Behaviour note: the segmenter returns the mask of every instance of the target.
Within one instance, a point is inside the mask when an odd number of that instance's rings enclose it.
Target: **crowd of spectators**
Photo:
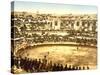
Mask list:
[[[72,15],[62,16],[55,16],[51,14],[38,14],[38,13],[34,15],[28,15],[30,14],[26,15],[25,16],[26,12],[23,12],[19,14],[19,15],[15,13],[16,14],[12,14],[11,19],[12,26],[11,29],[12,29],[11,32],[12,38],[15,39],[23,37],[26,38],[27,43],[37,43],[41,42],[39,43],[50,42],[76,42],[80,43],[78,42],[84,43],[84,45],[86,44],[91,45],[91,43],[95,45],[97,44],[97,42],[96,37],[97,39],[96,25],[97,23],[96,16],[95,14],[94,18],[90,15],[84,15],[76,16]],[[79,21],[82,21],[82,27],[77,31],[73,28],[75,24],[76,19],[79,19]],[[53,25],[53,20],[56,19],[60,21],[61,21],[60,26],[60,28],[58,29],[54,29],[56,28],[52,26],[56,26],[57,26],[57,22],[55,25]],[[90,28],[91,26],[92,28],[91,32],[90,30],[86,31],[85,30]],[[79,26],[79,22],[76,22],[77,26]],[[86,23],[89,26],[85,27]],[[67,34],[63,35],[61,35],[64,33],[63,32]],[[60,34],[61,32],[62,34]],[[87,19],[84,19],[85,18]]]

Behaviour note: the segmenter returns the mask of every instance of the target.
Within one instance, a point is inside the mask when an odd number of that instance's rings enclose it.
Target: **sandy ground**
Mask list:
[[[25,50],[20,52],[19,54],[22,55],[23,58],[26,57],[33,59],[38,58],[36,59],[42,58],[46,55],[48,60],[50,61],[50,60],[54,62],[52,63],[61,63],[65,65],[66,64],[77,66],[88,66],[92,69],[96,68],[97,62],[97,55],[96,57],[97,53],[97,48],[93,47],[87,47],[79,46],[77,51],[77,47],[75,46],[67,46],[63,45],[65,46],[56,45],[58,46],[54,45],[47,45],[49,46],[45,45],[47,46],[40,46]]]

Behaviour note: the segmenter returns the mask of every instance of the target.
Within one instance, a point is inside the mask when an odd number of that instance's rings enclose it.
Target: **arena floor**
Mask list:
[[[78,46],[74,46],[60,45],[46,45],[42,46],[39,46],[24,50],[25,51],[19,51],[18,54],[20,54],[23,58],[26,57],[33,59],[37,58],[36,59],[42,58],[41,59],[46,55],[49,62],[50,60],[54,63],[62,63],[63,65],[67,64],[77,66],[89,66],[91,70],[92,69],[95,69],[97,64],[97,48],[95,47],[79,46],[77,47]]]

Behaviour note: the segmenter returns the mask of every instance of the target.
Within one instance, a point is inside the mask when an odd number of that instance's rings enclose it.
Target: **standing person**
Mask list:
[[[52,71],[52,62],[51,60],[48,64],[47,69],[48,71]]]
[[[81,67],[82,66],[79,66],[79,70],[82,70]]]
[[[56,63],[54,63],[52,71],[56,71]]]
[[[39,72],[40,72],[41,60],[40,58],[37,63],[38,71]]]
[[[72,70],[72,66],[70,65],[69,64],[68,70]]]
[[[89,66],[87,66],[87,70],[89,70]]]
[[[68,70],[68,67],[66,63],[64,70],[64,71]]]
[[[56,71],[60,71],[60,66],[58,62],[56,69]]]
[[[44,56],[43,61],[43,69],[45,70],[47,66],[47,60],[46,56]]]
[[[83,65],[83,70],[85,70],[85,67]]]
[[[64,69],[62,64],[60,64],[60,71],[63,71]]]

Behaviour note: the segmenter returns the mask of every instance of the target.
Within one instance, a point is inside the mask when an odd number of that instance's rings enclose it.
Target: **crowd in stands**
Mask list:
[[[60,17],[56,16],[55,16],[51,14],[38,14],[38,13],[34,15],[34,16],[30,14],[26,15],[24,14],[28,14],[26,12],[22,12],[19,14],[18,15],[15,11],[15,14],[12,14],[11,19],[12,26],[11,27],[12,30],[11,31],[12,38],[15,39],[23,37],[27,40],[26,41],[28,44],[33,43],[33,44],[36,43],[54,42],[69,42],[84,43],[84,45],[89,45],[93,44],[95,45],[97,44],[97,40],[96,37],[97,39],[96,25],[97,21],[96,18],[96,14],[92,19],[93,15],[82,15],[78,16],[80,15],[75,16],[75,15],[59,16]],[[80,23],[78,22],[82,21],[82,25],[80,29],[78,31],[74,29],[74,27],[76,19],[80,19],[79,20],[76,24],[76,26],[80,26]],[[61,21],[60,26],[61,27],[59,27],[57,22],[58,22]],[[53,26],[53,20],[57,19],[58,21],[55,21]],[[67,34],[63,35],[62,35],[63,32]],[[56,26],[58,26],[58,29],[56,29]],[[90,26],[92,30],[88,30],[90,29]],[[17,41],[19,40],[15,41],[15,42],[19,42]],[[87,26],[87,27],[84,26],[88,25]],[[59,34],[60,32],[61,34]],[[88,31],[85,31],[86,30]]]

